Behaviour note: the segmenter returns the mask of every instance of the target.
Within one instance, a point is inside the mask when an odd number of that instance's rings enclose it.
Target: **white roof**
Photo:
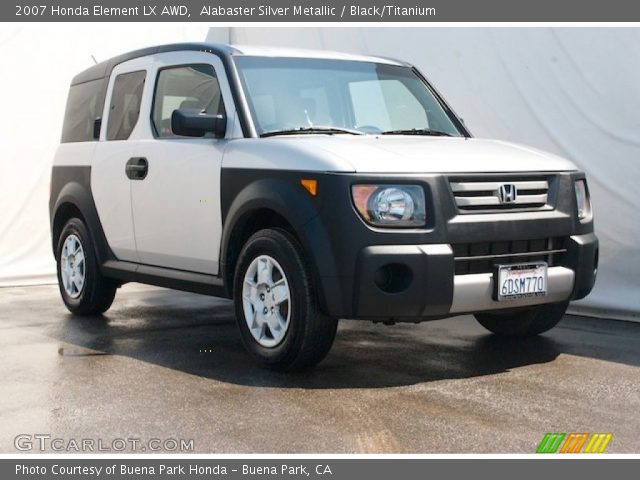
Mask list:
[[[336,60],[345,60],[366,62],[379,63],[393,65],[405,65],[403,62],[381,57],[359,55],[341,52],[307,49],[301,49],[280,47],[243,45],[229,45],[236,50],[232,55],[239,55],[269,57],[304,58],[314,58]]]

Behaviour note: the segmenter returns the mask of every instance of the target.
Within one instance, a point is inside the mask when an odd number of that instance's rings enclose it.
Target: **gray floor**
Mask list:
[[[112,309],[102,318],[78,319],[66,313],[55,286],[0,289],[0,393],[0,452],[14,452],[14,437],[19,434],[45,433],[64,439],[103,439],[107,445],[113,438],[162,438],[193,439],[195,451],[205,453],[318,452],[341,453],[519,452],[532,453],[546,432],[613,432],[608,453],[640,452],[640,324],[573,317],[566,317],[555,330],[543,336],[521,342],[502,340],[487,334],[470,316],[421,324],[389,326],[343,320],[331,355],[314,372],[294,375],[269,372],[255,366],[242,349],[229,301],[129,284],[120,290]]]

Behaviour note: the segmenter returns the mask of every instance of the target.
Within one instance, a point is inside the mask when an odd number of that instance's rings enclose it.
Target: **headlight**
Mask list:
[[[423,187],[416,185],[368,185],[352,185],[352,197],[357,210],[363,219],[368,223],[375,226],[390,227],[419,227],[425,225],[425,197]]]
[[[582,223],[586,223],[591,220],[592,216],[592,211],[587,187],[586,180],[582,179],[575,182],[575,188],[577,208],[577,214],[579,219]]]

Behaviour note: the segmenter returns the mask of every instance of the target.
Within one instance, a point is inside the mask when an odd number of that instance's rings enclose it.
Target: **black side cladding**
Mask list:
[[[235,266],[233,261],[242,247],[240,240],[243,231],[255,224],[260,224],[270,212],[286,222],[293,230],[307,255],[314,278],[319,288],[320,302],[324,303],[324,277],[335,275],[337,268],[333,263],[334,257],[326,230],[322,224],[317,224],[312,220],[318,217],[321,204],[320,195],[314,199],[300,184],[300,178],[319,178],[325,175],[315,172],[281,171],[276,170],[270,171],[250,169],[237,169],[223,168],[221,172],[221,203],[223,227],[220,262],[222,276],[227,284],[231,285]]]
[[[80,212],[89,230],[99,264],[103,265],[106,261],[116,259],[108,245],[97,211],[93,198],[90,185],[91,173],[91,166],[53,166],[51,180],[51,193],[49,207],[54,256],[57,243],[57,239],[70,212],[76,210]]]

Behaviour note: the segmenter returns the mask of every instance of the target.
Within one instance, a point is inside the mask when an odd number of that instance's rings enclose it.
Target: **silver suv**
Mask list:
[[[586,297],[594,284],[599,257],[586,178],[570,161],[525,146],[475,138],[420,72],[402,61],[331,53],[204,44],[178,44],[133,51],[92,67],[72,79],[62,136],[53,167],[50,205],[52,237],[62,298],[70,311],[83,316],[107,311],[120,284],[134,281],[234,299],[239,329],[248,351],[262,363],[277,369],[300,370],[319,362],[331,348],[339,318],[418,322],[472,312],[485,328],[499,335],[528,336],[550,330],[562,317],[570,300]]]

